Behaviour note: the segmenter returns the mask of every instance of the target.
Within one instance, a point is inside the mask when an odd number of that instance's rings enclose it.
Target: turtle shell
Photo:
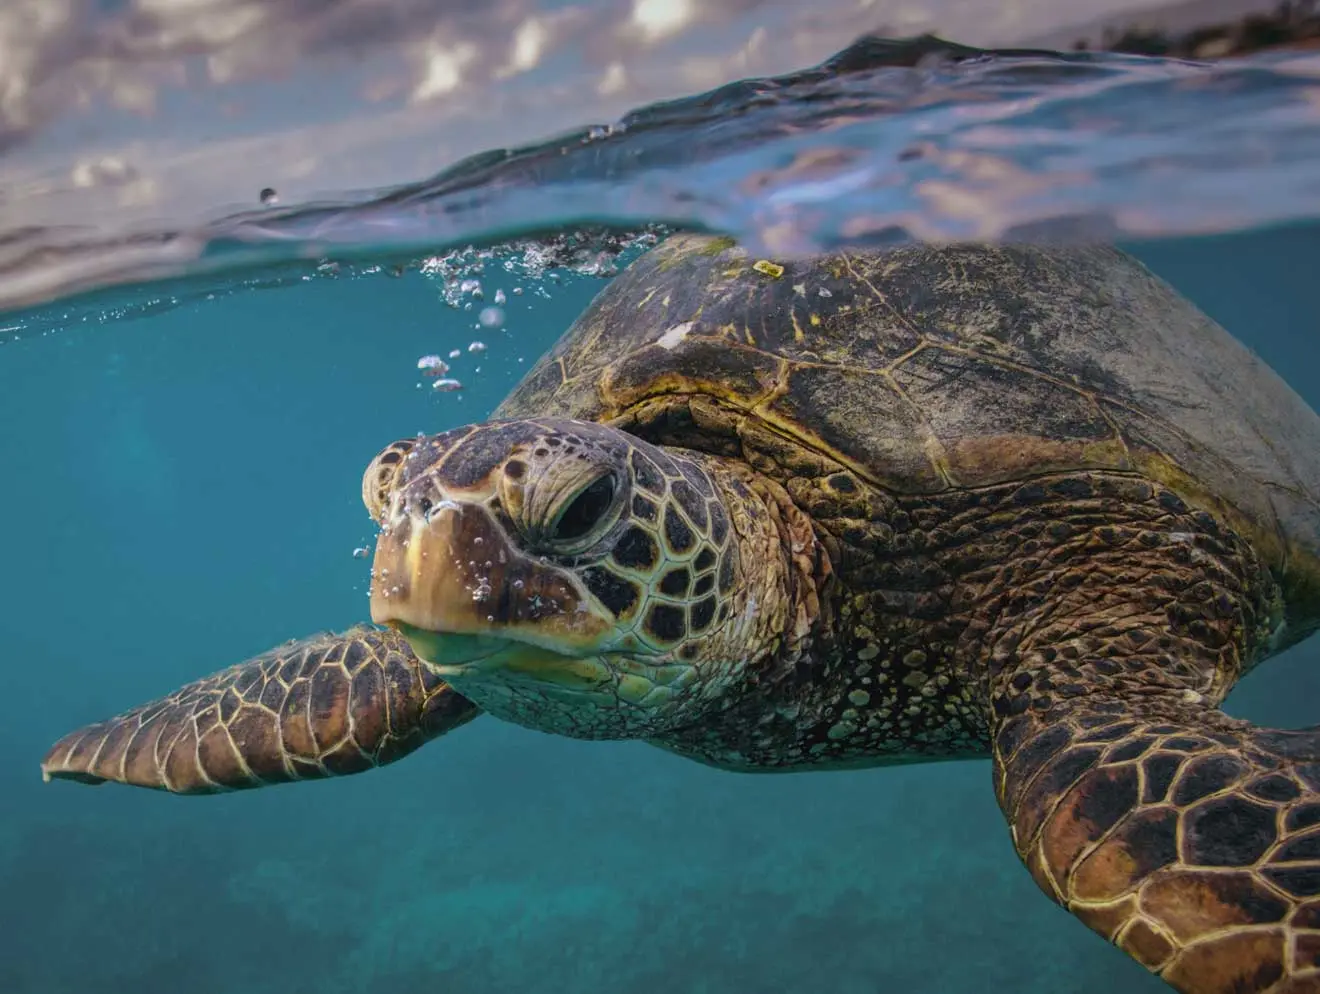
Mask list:
[[[754,258],[728,239],[681,234],[645,254],[612,281],[496,411],[501,418],[553,414],[633,426],[648,407],[673,406],[674,394],[714,404],[773,436],[792,438],[894,493],[912,494],[983,487],[1061,471],[1108,470],[1139,473],[1226,521],[1251,541],[1283,586],[1292,642],[1320,622],[1320,418],[1260,359],[1133,257],[1110,246],[916,246],[782,262]],[[699,423],[650,425],[651,440],[730,451]]]

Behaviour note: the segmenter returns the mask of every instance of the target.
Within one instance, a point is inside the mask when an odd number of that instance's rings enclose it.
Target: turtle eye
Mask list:
[[[597,479],[572,498],[547,530],[547,538],[556,543],[573,543],[587,536],[601,521],[612,507],[616,491],[616,482],[611,474]]]

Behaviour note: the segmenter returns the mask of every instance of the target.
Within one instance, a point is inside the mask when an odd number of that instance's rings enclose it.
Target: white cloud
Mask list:
[[[477,57],[478,53],[476,45],[466,42],[460,42],[455,44],[433,43],[423,58],[425,68],[423,76],[413,91],[412,98],[415,102],[421,102],[451,93],[464,83],[464,72]]]
[[[691,0],[633,0],[631,16],[632,22],[648,41],[658,40],[676,34],[681,31],[693,20],[695,12]]]
[[[621,62],[612,62],[606,68],[596,86],[596,92],[603,96],[612,96],[621,92],[627,85],[627,74]]]
[[[105,185],[124,185],[139,177],[138,170],[119,156],[107,155],[91,160],[83,160],[76,163],[71,172],[71,181],[76,188],[86,188]]]
[[[497,78],[502,78],[531,70],[536,67],[545,51],[549,39],[545,22],[539,17],[530,17],[523,21],[514,32],[509,60],[497,74]]]

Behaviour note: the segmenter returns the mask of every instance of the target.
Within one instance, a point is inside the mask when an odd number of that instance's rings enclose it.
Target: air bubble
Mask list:
[[[352,550],[352,554],[354,558],[363,559],[367,558],[370,554],[370,549],[366,547],[357,547]]]
[[[507,299],[503,289],[497,289],[494,295],[494,303],[497,305],[502,305],[506,303]]]
[[[459,349],[452,349],[449,354],[449,358],[454,359],[458,358],[462,355],[462,351]]]
[[[481,276],[497,269],[513,280],[529,279],[536,283],[525,291],[540,296],[549,296],[542,284],[560,284],[566,275],[575,274],[602,278],[612,276],[628,261],[658,243],[670,230],[662,225],[648,225],[639,230],[628,232],[606,231],[592,228],[529,239],[516,239],[498,246],[479,248],[471,245],[426,258],[416,266],[421,274],[435,285],[448,307],[463,308],[488,297]],[[523,295],[524,286],[515,286],[509,293]],[[497,305],[503,302],[497,289],[492,295]]]
[[[473,340],[468,346],[468,352],[473,353],[477,353],[484,352],[487,347],[484,343],[478,340]]]
[[[448,372],[450,367],[440,356],[431,354],[420,357],[417,361],[417,369],[424,371],[424,375],[441,376]]]
[[[480,313],[478,320],[483,327],[492,328],[500,327],[504,321],[504,311],[499,307],[492,306],[484,308]]]
[[[462,389],[462,383],[456,379],[446,377],[437,379],[431,384],[434,390],[445,392],[454,392]]]

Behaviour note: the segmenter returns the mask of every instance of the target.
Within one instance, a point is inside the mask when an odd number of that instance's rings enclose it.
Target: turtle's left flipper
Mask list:
[[[1017,851],[1045,893],[1185,994],[1298,994],[1320,992],[1320,728],[1281,733],[1231,719],[1194,692],[1151,688],[1139,693],[1096,692],[1044,701],[1024,686],[996,697],[995,776],[998,798],[1010,824]]]
[[[50,749],[42,763],[43,777],[97,784],[110,781],[180,793],[208,793],[361,772],[398,759],[476,716],[480,710],[427,670],[398,633],[359,626],[341,634],[326,634],[291,643],[184,687],[174,694],[66,735]]]

